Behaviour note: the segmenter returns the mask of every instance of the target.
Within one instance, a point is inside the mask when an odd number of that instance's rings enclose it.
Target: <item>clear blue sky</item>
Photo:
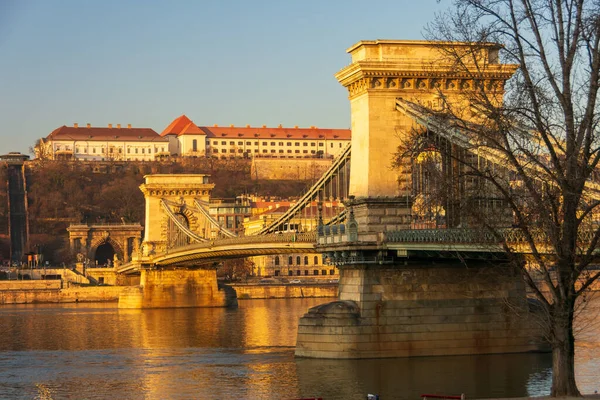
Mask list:
[[[153,128],[159,133],[175,118],[184,113],[199,125],[225,125],[312,126],[331,128],[349,128],[349,105],[346,92],[332,75],[351,61],[346,49],[359,40],[384,39],[421,39],[423,27],[433,19],[435,12],[451,5],[448,0],[439,4],[434,0],[382,0],[371,3],[361,0],[198,0],[191,1],[114,0],[0,0],[0,155],[10,151],[27,152],[37,139],[46,136],[57,127],[75,123],[105,126],[109,123]]]

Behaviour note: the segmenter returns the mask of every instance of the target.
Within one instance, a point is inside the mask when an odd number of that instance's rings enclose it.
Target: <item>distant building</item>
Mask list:
[[[40,159],[61,160],[106,161],[153,161],[169,155],[169,141],[150,128],[133,128],[129,123],[126,128],[118,124],[113,127],[112,123],[105,127],[93,127],[88,123],[84,128],[75,123],[72,127],[62,126],[56,129],[45,138],[40,139],[34,149],[36,158]]]
[[[334,158],[350,143],[351,135],[350,129],[324,129],[315,127],[305,128],[285,128],[281,126],[275,128],[246,126],[242,127],[236,127],[232,125],[228,127],[212,126],[196,126],[187,116],[183,115],[176,119],[161,133],[162,137],[168,138],[170,155],[189,156],[206,156],[222,158]]]

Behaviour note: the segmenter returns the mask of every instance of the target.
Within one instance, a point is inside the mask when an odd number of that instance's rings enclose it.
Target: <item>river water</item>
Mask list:
[[[268,300],[240,300],[238,309],[184,309],[120,310],[113,304],[26,305],[0,307],[0,399],[292,399],[302,397],[321,397],[325,400],[342,399],[365,399],[368,393],[379,394],[381,399],[417,399],[423,393],[464,394],[469,398],[547,395],[551,378],[551,358],[549,354],[525,354],[370,360],[330,360],[298,359],[293,356],[298,318],[311,306],[329,301],[326,299],[273,299]],[[600,389],[600,327],[593,325],[579,335],[576,370],[579,389],[588,394]]]

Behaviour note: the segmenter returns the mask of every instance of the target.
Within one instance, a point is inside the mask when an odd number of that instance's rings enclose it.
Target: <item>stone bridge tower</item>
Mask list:
[[[163,200],[167,200],[171,204],[175,203],[179,206],[170,206],[173,213],[181,216],[190,229],[204,236],[196,216],[185,206],[193,207],[196,199],[208,202],[214,185],[209,182],[209,175],[197,174],[156,174],[145,176],[145,183],[140,186],[145,198],[145,232],[143,244],[143,252],[145,256],[155,253],[161,253],[165,251],[167,246],[169,217],[165,209]]]
[[[502,101],[504,82],[513,75],[516,66],[499,64],[498,53],[501,46],[493,43],[480,45],[475,49],[471,43],[439,43],[420,41],[376,40],[359,42],[346,51],[352,56],[352,63],[337,73],[336,77],[341,84],[348,89],[351,109],[352,153],[349,193],[356,197],[355,213],[359,231],[367,241],[376,240],[375,232],[379,232],[410,227],[410,217],[412,181],[410,159],[399,168],[392,169],[392,161],[402,139],[413,133],[415,129],[420,129],[410,117],[398,111],[397,99],[404,99],[434,109],[442,107],[444,101],[451,103],[465,102],[466,95],[480,83],[494,89],[497,101]],[[456,54],[464,54],[465,64],[459,68],[453,58]]]

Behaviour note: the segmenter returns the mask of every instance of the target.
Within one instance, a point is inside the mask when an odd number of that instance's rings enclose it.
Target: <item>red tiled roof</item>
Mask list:
[[[163,138],[151,128],[121,128],[115,127],[111,128],[105,127],[73,127],[61,126],[47,136],[47,140],[70,140],[93,141],[112,141],[116,140],[127,141],[148,141],[167,142],[168,138]]]
[[[186,115],[182,115],[175,119],[159,136],[165,136],[170,134],[174,134],[178,136],[186,134],[198,134],[202,135],[205,133],[197,127]]]

